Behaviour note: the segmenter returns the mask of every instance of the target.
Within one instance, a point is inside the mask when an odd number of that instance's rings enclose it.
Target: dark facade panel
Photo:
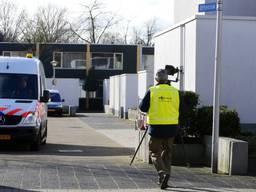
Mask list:
[[[0,45],[0,53],[2,56],[3,51],[24,51],[31,52],[31,51],[35,52],[36,48],[36,45],[27,43],[15,43],[9,42],[11,43],[7,42],[1,42]]]
[[[111,76],[123,74],[125,72],[118,70],[110,70],[112,71],[108,70],[110,71],[102,70],[96,70],[95,72],[97,78],[98,76],[98,80],[103,80],[109,78]]]
[[[154,47],[143,47],[142,50],[142,54],[145,55],[154,55]]]
[[[74,69],[56,69],[55,72],[55,76],[59,78],[74,78],[85,79],[86,77],[86,70]]]

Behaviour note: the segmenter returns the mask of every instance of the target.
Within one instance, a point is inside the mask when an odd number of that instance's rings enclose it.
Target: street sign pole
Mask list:
[[[221,72],[221,51],[222,31],[222,23],[223,9],[222,11],[223,4],[223,0],[217,0],[217,7],[216,28],[216,39],[215,56],[214,77],[214,87],[213,108],[213,120],[212,141],[212,152],[211,165],[212,173],[217,173],[218,171],[218,151],[219,131],[219,124],[220,98],[220,92]]]

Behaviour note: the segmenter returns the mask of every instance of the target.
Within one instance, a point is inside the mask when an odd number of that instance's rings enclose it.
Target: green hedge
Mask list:
[[[213,106],[205,106],[198,108],[199,101],[199,97],[196,93],[192,92],[181,92],[180,118],[179,121],[180,125],[183,129],[185,133],[185,136],[190,136],[199,138],[204,135],[212,135],[212,126],[213,110]],[[240,134],[240,120],[238,114],[235,110],[230,110],[225,106],[221,106],[220,111],[220,136],[234,137]]]
[[[240,120],[238,114],[235,110],[230,110],[225,106],[221,106],[220,109],[220,117],[219,134],[220,136],[233,137],[234,137],[240,134]],[[206,135],[211,135],[212,133],[212,129],[213,111],[213,107],[205,106],[204,107],[198,108],[196,118],[196,126],[198,130],[199,136]]]
[[[195,134],[195,132],[197,132],[195,123],[197,107],[199,99],[199,97],[196,93],[188,91],[184,91],[186,92],[180,92],[181,99],[180,100],[180,112],[179,121],[180,127],[182,127],[185,131],[185,136],[190,135],[190,136],[194,136]]]

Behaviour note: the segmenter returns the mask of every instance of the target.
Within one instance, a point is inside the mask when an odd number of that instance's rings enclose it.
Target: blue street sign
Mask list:
[[[215,3],[209,3],[207,4],[199,4],[199,12],[212,12],[217,10],[217,4]]]

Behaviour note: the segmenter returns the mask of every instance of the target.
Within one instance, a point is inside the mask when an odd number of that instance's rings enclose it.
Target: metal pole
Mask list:
[[[53,89],[55,86],[55,67],[53,65],[53,74],[52,87]]]
[[[55,79],[55,67],[53,65],[53,79]]]
[[[214,78],[214,87],[213,108],[213,120],[212,141],[212,154],[211,163],[212,173],[217,173],[218,171],[218,151],[219,131],[219,119],[220,101],[219,103],[220,97],[220,91],[221,71],[221,50],[222,30],[222,21],[223,9],[222,11],[223,1],[221,0],[217,0],[217,8],[216,29],[216,38],[215,57]]]

